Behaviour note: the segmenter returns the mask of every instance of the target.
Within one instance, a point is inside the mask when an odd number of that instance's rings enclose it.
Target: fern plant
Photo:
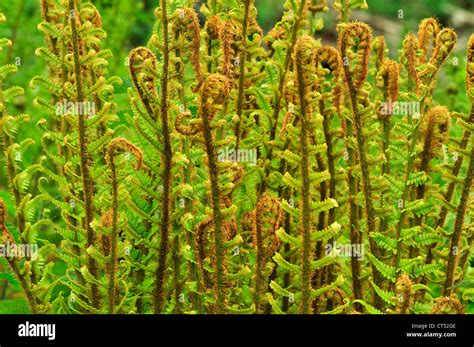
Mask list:
[[[83,313],[328,314],[351,313],[390,314],[467,312],[472,297],[472,185],[473,173],[472,112],[439,102],[437,83],[458,68],[450,66],[458,35],[432,18],[421,20],[417,34],[407,33],[398,52],[390,52],[384,36],[374,36],[369,24],[352,20],[351,11],[368,9],[366,1],[335,1],[337,42],[326,42],[322,32],[329,8],[326,1],[286,0],[282,17],[268,33],[257,22],[258,4],[251,0],[208,0],[198,8],[193,0],[160,0],[147,41],[121,47],[114,41],[130,29],[113,30],[109,16],[103,23],[100,7],[84,0],[41,0],[39,29],[45,44],[34,51],[46,67],[31,79],[27,107],[36,106],[39,143],[21,133],[34,121],[15,109],[15,100],[24,94],[23,88],[10,86],[8,80],[19,66],[8,64],[0,67],[0,132],[3,142],[1,181],[9,185],[0,188],[0,234],[2,243],[39,245],[34,257],[6,256],[0,267],[12,290],[23,294],[32,313]],[[467,42],[466,87],[468,102],[474,102],[474,36]],[[27,154],[31,148],[42,154],[33,161]],[[7,51],[12,42],[2,38],[0,48]],[[127,2],[124,8],[139,6]]]

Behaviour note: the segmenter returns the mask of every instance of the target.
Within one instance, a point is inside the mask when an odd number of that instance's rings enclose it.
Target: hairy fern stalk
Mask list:
[[[160,0],[146,42],[139,42],[128,23],[118,30],[112,13],[84,0],[40,0],[36,6],[42,17],[36,28],[44,43],[33,50],[41,67],[32,75],[14,58],[15,38],[0,40],[0,132],[2,148],[0,159],[0,311],[12,301],[30,313],[88,314],[92,313],[317,314],[363,313],[374,314],[468,313],[474,299],[472,283],[474,143],[474,36],[456,50],[458,37],[452,28],[445,28],[434,18],[423,19],[416,31],[400,39],[399,52],[389,52],[384,36],[375,36],[369,24],[351,20],[351,10],[367,8],[365,1],[335,1],[338,42],[327,42],[322,34],[327,1],[283,0],[284,14],[271,30],[265,31],[259,26],[255,0],[206,0],[198,8],[193,0]],[[438,87],[453,73],[465,80],[462,101],[444,105]],[[16,87],[11,82],[26,74],[30,83]],[[138,9],[136,2],[124,1],[124,9]],[[12,24],[0,13],[2,29]],[[124,66],[117,64],[125,50]]]

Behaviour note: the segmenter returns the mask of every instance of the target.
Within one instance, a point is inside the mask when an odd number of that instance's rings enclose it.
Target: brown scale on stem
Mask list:
[[[208,251],[207,249],[208,245],[208,235],[213,226],[212,218],[208,217],[201,221],[198,225],[195,232],[196,236],[197,250],[196,255],[197,260],[200,270],[203,282],[203,288],[212,288],[212,282],[211,273],[206,269],[205,265],[205,261]]]
[[[398,63],[392,60],[386,60],[382,65],[378,73],[376,78],[378,87],[384,89],[384,98],[389,99],[392,103],[396,102],[398,98],[399,88],[399,76],[400,72]],[[389,117],[390,113],[385,112],[381,112],[383,108],[379,107],[378,111],[378,115],[379,119],[383,119]]]
[[[408,66],[408,75],[409,81],[413,82],[415,89],[415,91],[418,95],[420,92],[420,82],[418,74],[416,67],[417,67],[419,63],[419,59],[417,55],[418,45],[418,41],[415,35],[409,33],[405,38],[403,42],[403,51],[404,57]]]
[[[238,33],[238,30],[234,23],[230,20],[228,20],[223,23],[222,28],[220,32],[220,40],[223,54],[221,64],[221,69],[220,71],[222,75],[232,80],[234,75],[236,54],[236,43],[235,38]]]
[[[466,87],[467,95],[470,96],[471,100],[472,100],[472,104],[474,104],[474,90],[472,90],[474,87],[474,34],[472,35],[471,35],[468,41],[467,48],[467,53],[466,76]]]
[[[209,36],[212,40],[216,40],[220,38],[220,34],[222,29],[222,22],[219,16],[215,15],[214,15],[210,17],[209,17],[206,22],[206,31]]]
[[[373,44],[373,48],[376,52],[376,66],[377,70],[382,66],[385,60],[385,55],[386,45],[384,36],[378,36],[374,38]]]

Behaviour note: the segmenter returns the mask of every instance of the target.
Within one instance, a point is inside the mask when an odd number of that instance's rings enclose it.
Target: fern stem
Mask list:
[[[198,291],[201,287],[201,282],[199,278],[198,268],[193,262],[189,262],[188,268],[193,280],[198,284]],[[190,246],[195,258],[197,250],[195,246],[197,242],[195,234],[191,232],[186,232],[186,242]],[[190,174],[193,172],[193,163],[190,161],[184,173],[185,182],[192,185],[193,181]],[[190,294],[190,299],[196,309],[199,313],[201,305],[199,295],[192,292]],[[190,158],[190,139],[186,136],[182,143],[182,149],[187,158]],[[182,105],[185,111],[188,107],[186,97],[186,89],[183,87],[178,93]],[[192,213],[192,201],[189,199],[185,199],[185,213]],[[176,49],[175,54],[178,59],[183,57],[180,49]],[[185,87],[185,77],[183,73],[180,77],[180,84]],[[177,32],[176,37],[176,41],[179,36]]]
[[[265,251],[263,247],[262,227],[262,223],[260,219],[260,214],[257,209],[255,212],[255,222],[256,244],[256,273],[255,290],[255,294],[254,299],[256,312],[257,314],[262,313],[263,307],[261,300],[262,288],[265,282],[264,273],[265,275]]]
[[[78,117],[79,146],[80,156],[80,162],[85,210],[84,222],[87,233],[87,247],[93,246],[96,240],[96,236],[91,224],[94,217],[93,192],[93,185],[90,173],[90,159],[88,151],[87,131],[84,116],[80,111]],[[72,40],[77,101],[81,103],[85,101],[83,90],[81,65],[80,61],[79,40],[76,19],[78,12],[75,6],[75,0],[69,0],[69,12],[72,35]],[[99,309],[100,305],[100,296],[99,289],[96,283],[91,283],[91,303],[94,308]],[[98,275],[98,270],[96,261],[92,256],[88,255],[88,269],[91,275],[97,280]]]
[[[365,139],[365,135],[363,133],[363,128],[361,116],[358,107],[358,99],[357,92],[353,83],[352,74],[347,64],[343,64],[346,79],[349,91],[350,101],[351,99],[352,113],[354,122],[353,125],[355,132],[362,176],[362,189],[365,201],[365,207],[367,222],[367,234],[369,238],[369,246],[372,253],[377,255],[378,251],[377,248],[370,236],[375,230],[375,211],[373,206],[373,202],[371,182],[369,170],[369,165],[367,159]],[[372,269],[374,280],[379,286],[382,278],[373,265]],[[382,302],[378,296],[374,296],[374,303],[377,308],[379,308]],[[356,269],[358,265],[353,263],[353,269]],[[352,210],[351,215],[356,212]],[[359,286],[358,282],[353,284]],[[353,259],[353,261],[357,261],[357,259]]]
[[[270,141],[274,141],[276,137],[276,134],[283,96],[283,92],[286,81],[286,77],[288,73],[290,66],[294,49],[298,38],[298,33],[304,12],[306,5],[306,0],[301,0],[297,15],[295,18],[295,22],[292,29],[293,29],[291,34],[290,45],[286,54],[285,60],[284,67],[279,80],[278,88],[275,94],[275,103],[272,118],[271,117],[273,124],[270,133]],[[266,188],[265,181],[260,188],[260,195],[264,192]],[[267,157],[270,158],[272,157],[272,148],[269,148]],[[266,167],[264,177],[267,177],[269,173],[269,169],[270,168]]]
[[[30,309],[32,314],[38,314],[37,304],[38,305],[36,298],[31,289],[31,287],[25,276],[21,273],[18,263],[16,259],[11,259],[7,258],[8,264],[9,262],[10,267],[17,278],[20,282],[21,286],[25,292]]]
[[[175,299],[175,303],[174,314],[178,314],[182,313],[182,296],[181,289],[182,291],[181,285],[180,262],[179,251],[180,247],[179,236],[180,235],[176,234],[173,240],[173,248],[172,246],[173,254],[173,270],[174,274],[173,279]]]
[[[445,296],[450,296],[453,290],[454,279],[455,277],[455,272],[458,260],[458,253],[464,220],[468,204],[469,196],[471,190],[474,174],[474,146],[473,146],[470,153],[470,160],[469,165],[464,182],[460,202],[457,209],[456,218],[453,232],[451,236],[450,247],[450,251],[446,269],[446,280],[444,285],[443,294]]]
[[[162,210],[161,223],[160,244],[158,260],[158,265],[155,274],[155,286],[153,295],[154,313],[158,314],[162,312],[164,304],[164,285],[169,244],[171,205],[171,181],[172,159],[172,152],[170,132],[168,121],[168,100],[169,64],[170,60],[169,51],[169,36],[167,6],[167,0],[161,0],[161,13],[163,36],[163,67],[161,81],[161,111],[160,113],[162,125],[162,132],[164,144],[163,153],[163,160],[164,166],[162,176],[163,191],[162,200]]]
[[[230,81],[224,75],[212,74],[203,84],[199,102],[200,106],[199,110],[203,126],[202,131],[204,136],[204,140],[211,191],[211,199],[214,230],[214,251],[216,271],[216,280],[214,284],[214,288],[216,293],[217,309],[218,314],[225,312],[224,263],[223,222],[220,203],[221,195],[219,184],[219,172],[217,164],[217,154],[213,136],[211,122],[219,107],[225,105],[230,89]]]
[[[249,17],[250,0],[243,0],[244,6],[244,16],[242,28],[242,44],[240,58],[240,69],[238,85],[238,91],[237,108],[236,112],[239,119],[235,127],[236,148],[239,148],[240,142],[240,136],[243,113],[244,94],[245,68],[247,57],[247,37]]]
[[[346,147],[348,164],[347,177],[349,189],[348,188],[349,210],[349,219],[350,239],[352,244],[356,244],[360,243],[361,235],[358,229],[359,219],[358,207],[356,203],[356,200],[358,193],[357,181],[353,174],[353,169],[356,161],[354,149],[349,146],[346,139]],[[352,288],[353,288],[354,299],[358,300],[362,300],[362,283],[360,279],[361,270],[360,263],[356,257],[351,257]],[[346,138],[352,138],[353,134],[353,129],[352,122],[346,120],[346,128],[347,133]],[[356,309],[360,310],[362,307],[358,302],[356,305]]]
[[[218,179],[218,170],[216,160],[216,150],[213,141],[209,114],[207,108],[204,106],[202,111],[203,129],[206,151],[208,162],[209,174],[211,185],[211,197],[214,226],[214,247],[216,262],[216,276],[217,280],[215,285],[217,294],[217,313],[223,313],[225,308],[224,303],[225,298],[224,291],[224,285],[223,281],[224,277],[224,266],[223,261],[224,255],[222,233],[222,217],[220,207],[220,191]]]
[[[307,83],[304,74],[301,57],[298,56],[296,65],[301,118],[300,137],[299,135],[301,150],[301,166],[302,184],[301,189],[302,211],[301,217],[302,223],[303,240],[302,249],[301,282],[301,291],[302,295],[300,311],[304,314],[310,313],[311,309],[310,297],[311,291],[311,276],[310,272],[311,250],[311,218],[310,195],[309,162],[309,130],[307,129],[309,120],[307,97]],[[302,54],[298,50],[297,55]]]
[[[448,211],[446,206],[442,205],[436,224],[437,227],[442,227],[444,226]],[[444,200],[449,203],[452,199],[456,185],[456,181],[451,181],[443,197]],[[464,157],[460,155],[455,162],[451,174],[453,177],[457,177],[459,175],[462,165]],[[466,149],[471,135],[471,131],[468,130],[464,131],[462,139],[460,143],[459,148],[462,150]],[[474,106],[472,106],[469,118],[469,123],[474,125]]]
[[[109,301],[109,314],[113,314],[115,309],[116,290],[115,283],[115,271],[117,255],[117,246],[118,224],[118,213],[119,209],[118,202],[118,186],[116,168],[114,160],[113,149],[109,152],[110,156],[109,167],[111,171],[112,193],[112,226],[110,254],[109,275],[108,291]]]
[[[409,176],[413,169],[414,156],[412,155],[416,145],[418,132],[419,122],[415,124],[414,129],[408,151],[407,158],[407,162],[405,174],[404,179],[404,185],[401,196],[401,200],[403,204],[402,210],[400,213],[396,228],[397,252],[396,252],[394,265],[396,269],[398,269],[401,257],[402,246],[402,242],[398,240],[400,240],[401,231],[403,227],[405,222],[406,212],[404,208],[406,204],[410,188],[409,183],[408,185]]]

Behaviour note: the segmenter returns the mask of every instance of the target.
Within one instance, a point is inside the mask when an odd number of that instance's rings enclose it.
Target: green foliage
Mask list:
[[[467,101],[474,85],[474,37],[468,42],[466,63],[463,58],[451,67],[450,60],[458,36],[432,18],[421,21],[417,35],[407,34],[398,54],[389,54],[383,37],[373,38],[369,25],[350,21],[352,10],[367,10],[370,3],[362,0],[336,1],[338,46],[323,45],[320,33],[326,24],[327,1],[297,0],[280,1],[284,13],[270,31],[264,33],[257,19],[266,8],[253,0],[204,1],[198,10],[193,0],[161,0],[152,17],[148,2],[126,1],[40,0],[41,18],[33,19],[44,42],[32,42],[29,52],[39,64],[18,64],[13,54],[17,41],[25,40],[12,30],[11,39],[0,39],[0,105],[0,134],[2,142],[0,173],[0,244],[37,245],[37,254],[21,257],[8,255],[0,259],[0,283],[5,290],[0,302],[0,313],[208,313],[252,314],[429,313],[455,308],[460,313],[472,300],[472,238],[473,114]],[[453,103],[435,87],[452,78],[457,86],[466,82],[466,96]],[[9,25],[0,13],[1,27]],[[121,23],[121,13],[131,18]],[[19,2],[30,9],[30,1]]]

